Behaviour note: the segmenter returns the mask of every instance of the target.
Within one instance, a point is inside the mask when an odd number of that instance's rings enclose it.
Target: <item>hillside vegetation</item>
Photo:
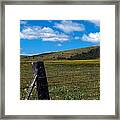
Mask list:
[[[32,60],[37,60],[35,61],[42,60],[84,60],[95,59],[99,59],[100,57],[100,46],[91,46],[93,47],[89,47],[76,49],[69,50],[56,52],[47,53],[31,56],[21,56],[22,60],[24,59],[25,60],[29,60],[27,59]]]

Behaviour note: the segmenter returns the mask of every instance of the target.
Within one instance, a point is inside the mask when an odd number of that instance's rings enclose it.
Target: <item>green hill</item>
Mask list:
[[[93,47],[89,47],[76,49],[61,51],[57,52],[45,53],[37,55],[29,56],[22,56],[21,54],[21,59],[24,60],[29,60],[27,59],[32,60],[37,60],[35,61],[40,60],[59,60],[63,59],[68,60],[82,60],[95,59],[99,59],[100,57],[100,46],[91,46]]]

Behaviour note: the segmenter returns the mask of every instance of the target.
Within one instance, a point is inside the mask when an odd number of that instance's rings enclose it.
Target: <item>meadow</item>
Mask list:
[[[51,100],[99,100],[100,98],[100,60],[98,59],[94,59],[96,60],[52,60],[44,61],[45,71],[46,69],[46,74],[48,82],[49,95]],[[21,59],[20,66],[20,99],[23,100],[26,98],[28,89],[33,79],[32,65],[31,64],[32,60],[27,60]],[[37,94],[36,87],[35,87],[31,95],[30,100],[37,100]]]

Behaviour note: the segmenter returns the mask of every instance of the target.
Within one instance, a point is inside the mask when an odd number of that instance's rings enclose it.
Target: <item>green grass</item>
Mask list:
[[[48,81],[48,86],[50,98],[52,100],[99,100],[100,98],[100,63],[99,59],[95,60],[64,60],[46,61],[44,62],[46,73]],[[20,88],[20,99],[25,99],[25,98],[27,94],[27,90],[33,78],[31,62],[33,61],[28,61],[26,62],[21,60],[21,64],[20,67],[21,71]],[[36,87],[33,91],[33,92],[30,99],[33,100],[37,99],[37,94]]]

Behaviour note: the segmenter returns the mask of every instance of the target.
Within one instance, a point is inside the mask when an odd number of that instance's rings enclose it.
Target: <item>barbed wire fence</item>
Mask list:
[[[44,64],[42,61],[37,61],[39,62],[32,62],[33,71],[34,75],[34,78],[30,86],[29,86],[27,98],[25,99],[29,100],[30,98],[30,96],[32,92],[35,85],[36,83],[37,89],[38,99],[41,100],[49,100],[50,99],[48,89],[48,85],[45,71]]]

